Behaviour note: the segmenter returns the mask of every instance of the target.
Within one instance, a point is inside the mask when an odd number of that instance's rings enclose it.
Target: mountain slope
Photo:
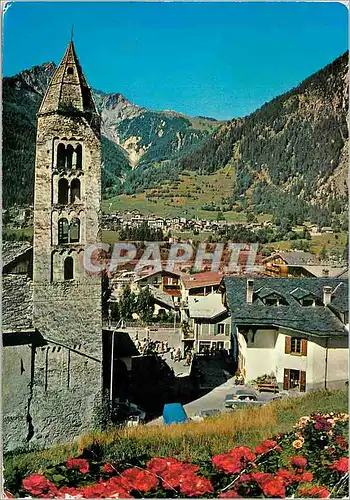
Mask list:
[[[338,213],[343,210],[347,192],[346,175],[348,156],[348,130],[346,121],[348,106],[348,55],[344,54],[329,65],[304,81],[298,87],[283,95],[276,98],[246,118],[233,121],[221,127],[198,148],[183,157],[172,165],[172,170],[182,171],[193,170],[203,173],[210,173],[228,165],[234,167],[236,174],[233,198],[238,200],[240,196],[250,195],[250,200],[257,211],[266,211],[281,215],[280,209],[286,208],[286,193],[288,193],[289,209],[282,215],[291,216],[296,212],[308,212],[307,206],[317,205]]]
[[[102,117],[102,150],[103,164],[102,187],[104,196],[112,196],[121,192],[123,184],[130,170],[139,166],[159,165],[164,161],[174,157],[191,147],[198,144],[221,124],[212,119],[201,118],[191,118],[172,111],[156,112],[133,104],[120,94],[107,94],[95,89],[94,96]],[[3,167],[4,179],[3,200],[5,205],[32,203],[35,153],[36,113],[51,77],[55,69],[54,63],[47,63],[24,71],[13,77],[3,79],[3,121],[4,127],[3,150]]]

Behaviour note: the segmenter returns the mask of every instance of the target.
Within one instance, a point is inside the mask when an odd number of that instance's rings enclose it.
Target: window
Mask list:
[[[286,336],[285,341],[285,352],[286,354],[290,354],[306,356],[307,354],[307,341],[308,340],[297,337],[292,337]]]
[[[79,179],[73,179],[71,183],[70,197],[70,201],[71,203],[75,203],[80,202],[81,195],[80,190],[80,183]]]
[[[225,325],[224,323],[220,323],[219,325],[218,323],[218,334],[224,334],[225,332]]]
[[[289,369],[284,369],[283,389],[286,390],[292,389],[302,391],[300,392],[305,392],[306,388],[306,372],[297,370]]]
[[[66,152],[67,168],[70,169],[72,168],[73,155],[74,149],[72,145],[70,143],[67,147]]]
[[[60,179],[58,183],[58,203],[64,205],[68,204],[68,180],[66,179]]]
[[[67,218],[63,218],[58,221],[58,243],[68,243],[69,239],[69,227]]]
[[[71,223],[70,228],[70,239],[69,237],[70,242],[79,242],[80,238],[80,221],[78,218],[74,218]]]
[[[291,340],[291,353],[301,353],[301,340],[300,338],[292,337]]]
[[[76,153],[76,168],[78,169],[82,169],[82,146],[79,144],[78,144],[75,151]]]
[[[60,143],[57,148],[57,167],[59,170],[63,170],[65,167],[66,154],[65,151],[65,145],[62,143]]]
[[[275,297],[267,297],[265,300],[265,304],[268,305],[277,305],[278,307],[279,303],[279,299]]]
[[[74,72],[73,67],[68,67],[67,69],[67,73],[68,75],[72,75]]]
[[[314,306],[315,304],[315,300],[310,298],[306,298],[302,300],[302,305],[305,306]]]
[[[73,258],[69,256],[68,258],[67,256],[64,262],[64,280],[72,280],[73,278]]]

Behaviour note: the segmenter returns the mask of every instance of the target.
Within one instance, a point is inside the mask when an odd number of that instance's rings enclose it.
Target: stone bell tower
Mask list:
[[[72,40],[48,87],[37,116],[34,207],[33,294],[34,326],[46,342],[46,346],[35,349],[35,373],[33,387],[33,397],[30,417],[33,423],[33,437],[43,442],[58,441],[76,436],[91,426],[93,404],[101,387],[102,332],[101,313],[101,278],[87,273],[83,264],[84,251],[91,245],[100,241],[101,172],[100,117],[76,54]]]

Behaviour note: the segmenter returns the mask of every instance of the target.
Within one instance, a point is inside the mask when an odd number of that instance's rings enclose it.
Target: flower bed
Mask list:
[[[343,413],[331,414],[317,414],[300,418],[292,432],[282,435],[277,435],[263,441],[253,449],[243,446],[237,447],[223,454],[214,455],[211,461],[199,461],[192,463],[190,459],[182,461],[169,457],[145,457],[132,463],[102,463],[81,457],[68,459],[65,463],[57,465],[46,470],[41,474],[31,474],[23,480],[21,488],[14,494],[21,497],[52,498],[191,498],[205,497],[210,498],[262,498],[341,498],[348,497],[348,479],[349,475],[348,444],[344,436],[348,423],[348,415]]]

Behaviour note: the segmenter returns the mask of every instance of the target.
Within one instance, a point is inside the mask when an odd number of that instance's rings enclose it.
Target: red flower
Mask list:
[[[346,440],[340,435],[338,435],[333,441],[341,447],[339,448],[346,449],[348,448],[348,444]]]
[[[102,470],[104,473],[109,474],[115,472],[115,469],[111,464],[107,463],[103,466]]]
[[[191,474],[184,478],[180,485],[180,492],[190,497],[197,497],[201,496],[205,494],[213,493],[214,491],[212,483],[207,478],[196,476],[194,473],[191,477]]]
[[[305,457],[299,456],[295,456],[290,459],[290,463],[292,467],[300,469],[304,469],[306,467],[307,463],[307,461]]]
[[[57,492],[57,498],[66,498],[66,495],[69,495],[70,497],[79,498],[83,498],[83,494],[82,491],[73,487],[68,487],[67,486],[60,488]]]
[[[131,489],[136,490],[142,492],[147,492],[154,489],[158,486],[158,480],[156,476],[152,473],[146,470],[135,468],[131,468],[124,471],[120,476],[125,479],[129,482]]]
[[[311,482],[313,479],[313,474],[310,472],[305,472],[297,476],[296,476],[300,483],[301,482]]]
[[[195,476],[195,473],[199,471],[199,467],[193,464],[187,464],[180,462],[176,463],[178,464],[174,464],[167,469],[169,470],[164,471],[161,475],[163,482],[163,489],[171,489],[179,487],[181,484],[188,476],[193,477]]]
[[[23,487],[30,493],[34,496],[45,498],[52,498],[56,496],[57,490],[55,486],[41,474],[32,474],[23,480]]]
[[[349,472],[349,459],[345,457],[341,457],[341,458],[334,462],[334,464],[329,467],[339,472],[345,473]]]
[[[241,498],[235,490],[229,490],[225,492],[220,494],[219,497],[220,498]]]
[[[238,473],[242,471],[248,464],[253,463],[256,458],[255,454],[250,448],[246,447],[237,447],[228,453],[215,455],[212,459],[212,463],[217,469],[229,474]]]
[[[149,461],[148,461],[146,465],[148,470],[153,473],[158,475],[169,468],[170,466],[175,464],[179,464],[180,462],[173,458],[154,458]]]
[[[276,498],[277,497],[281,498],[285,498],[286,494],[285,489],[285,485],[284,480],[280,477],[273,477],[275,478],[268,479],[263,481],[261,485],[262,490],[265,496],[270,497]]]
[[[328,490],[325,487],[321,486],[314,486],[306,488],[300,490],[300,496],[308,498],[328,498],[330,494]]]
[[[281,452],[282,450],[280,446],[278,445],[276,441],[272,440],[263,440],[261,444],[256,446],[255,451],[257,454],[261,454],[269,452],[270,450],[274,450],[277,452]]]
[[[284,469],[279,469],[276,474],[277,474],[277,476],[282,478],[284,481],[285,485],[288,485],[292,483],[296,480],[296,478],[294,474],[288,470]]]
[[[76,458],[68,457],[66,465],[68,469],[79,469],[81,473],[88,473],[89,471],[89,464],[87,460],[85,459],[80,459]]]

